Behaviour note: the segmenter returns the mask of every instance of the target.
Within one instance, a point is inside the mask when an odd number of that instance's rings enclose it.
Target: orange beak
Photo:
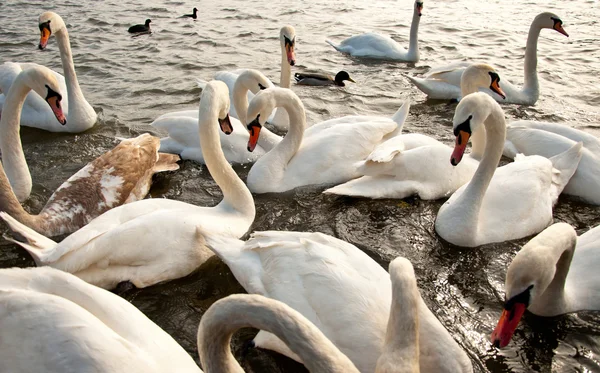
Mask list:
[[[515,303],[511,310],[504,309],[497,326],[491,336],[491,340],[492,344],[500,348],[502,348],[508,345],[518,325],[520,320],[526,309],[526,305],[522,303]]]
[[[423,6],[421,5],[416,7],[418,8],[417,9],[419,17],[423,15],[422,14]]]
[[[461,130],[456,137],[455,147],[453,152],[451,156],[451,164],[455,166],[461,161],[465,151],[469,139],[471,135],[467,132]]]
[[[51,37],[51,32],[49,28],[47,27],[41,27],[40,30],[40,36],[39,49],[43,50],[44,49],[46,48],[50,35]]]
[[[218,119],[221,130],[223,132],[227,135],[229,135],[233,132],[233,128],[230,119],[229,115],[228,113],[224,119]]]
[[[255,148],[257,144],[262,127],[263,126],[259,123],[258,118],[253,121],[247,125],[248,130],[250,134],[250,135],[247,148],[249,152],[252,152]]]
[[[557,22],[554,27],[555,30],[564,35],[568,37],[569,37],[568,33],[565,31],[560,22]]]
[[[295,64],[295,57],[294,46],[289,44],[287,44],[286,47],[286,52],[288,63],[291,65],[289,66],[294,66]]]
[[[490,86],[490,89],[499,95],[504,99],[506,99],[506,96],[502,89],[500,88],[498,80],[494,80]]]
[[[60,104],[60,100],[58,96],[53,96],[46,99],[57,120],[63,125],[67,124],[66,123],[66,119],[63,112]]]

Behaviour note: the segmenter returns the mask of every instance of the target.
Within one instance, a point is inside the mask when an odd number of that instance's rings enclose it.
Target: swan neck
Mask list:
[[[217,302],[205,313],[201,321],[198,334],[198,344],[200,359],[203,367],[207,373],[244,372],[231,354],[230,345],[231,337],[238,329],[246,327],[253,327],[273,333],[283,341],[295,353],[300,356],[309,371],[329,373],[340,372],[357,373],[358,371],[348,358],[339,351],[317,328],[300,314],[282,303],[261,296],[251,295],[233,295]]]
[[[533,97],[536,102],[539,95],[539,83],[537,73],[537,46],[541,28],[534,22],[530,27],[526,44],[526,48],[524,62],[524,84],[523,91],[533,96]]]
[[[280,87],[283,88],[290,88],[291,86],[291,67],[287,60],[286,52],[284,46],[282,46],[282,52],[280,80]]]
[[[471,141],[471,151],[470,155],[472,159],[481,160],[485,151],[486,143],[486,133],[485,128],[478,128],[477,130],[473,131],[472,135],[470,139]]]
[[[11,189],[19,201],[23,201],[29,197],[32,187],[32,180],[24,154],[20,134],[20,124],[21,112],[25,99],[31,88],[26,85],[23,80],[23,75],[18,75],[7,94],[0,120],[0,151],[2,155],[2,160],[6,175],[12,187]]]
[[[84,100],[83,94],[79,85],[75,70],[72,53],[68,32],[66,27],[55,33],[55,35],[60,52],[64,75],[67,88],[67,94],[69,106],[69,114],[76,110],[77,104],[80,100]]]
[[[416,62],[419,58],[418,39],[418,30],[420,21],[420,17],[417,10],[415,8],[413,15],[410,31],[410,35],[408,53]]]
[[[276,98],[276,107],[281,107],[288,113],[290,120],[290,125],[289,130],[281,141],[272,151],[275,154],[279,155],[279,162],[284,164],[278,166],[283,170],[297,152],[301,145],[303,139],[306,122],[304,107],[301,101],[289,91],[278,91]]]
[[[247,93],[249,90],[247,87],[240,83],[238,84],[239,78],[234,85],[233,94],[233,104],[237,114],[239,120],[245,127],[246,123],[247,112],[248,106],[248,102]]]
[[[209,98],[204,105],[202,100],[199,112],[199,134],[202,153],[207,167],[211,175],[223,193],[223,202],[246,216],[254,218],[255,212],[254,202],[251,193],[227,161],[221,147],[219,134],[218,115],[218,108],[215,101]]]

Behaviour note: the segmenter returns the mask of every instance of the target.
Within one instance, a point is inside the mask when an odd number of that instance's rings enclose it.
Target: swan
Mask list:
[[[355,81],[350,77],[348,72],[342,70],[337,73],[334,77],[330,75],[325,74],[313,73],[295,73],[294,78],[298,85],[323,86],[335,85],[337,86],[344,87],[345,85],[344,81],[349,81],[355,83]]]
[[[205,236],[199,232],[200,227],[213,234],[227,235],[237,238],[245,234],[254,220],[255,210],[252,195],[224,157],[219,142],[217,122],[227,127],[229,105],[227,87],[223,82],[213,81],[208,84],[201,97],[199,123],[200,138],[208,170],[223,193],[223,200],[215,207],[200,207],[179,201],[166,199],[146,199],[118,207],[103,214],[59,243],[38,234],[15,220],[3,211],[0,215],[14,232],[18,232],[26,242],[12,241],[24,247],[32,256],[38,265],[46,265],[72,273],[90,283],[105,288],[113,288],[120,282],[129,281],[139,288],[187,275],[200,266],[212,253],[204,244]]]
[[[41,97],[45,97],[59,121],[65,122],[60,106],[62,96],[58,92],[59,85],[52,71],[43,66],[39,65],[22,71],[14,81],[6,97],[4,112],[0,119],[0,147],[3,157],[0,167],[0,211],[6,211],[27,226],[46,236],[52,236],[73,232],[104,212],[119,205],[145,198],[150,187],[153,173],[178,169],[178,157],[168,154],[158,153],[159,139],[146,133],[133,139],[126,139],[114,148],[88,164],[71,177],[56,190],[38,215],[31,215],[19,204],[30,196],[32,185],[32,180],[23,151],[20,138],[20,112],[26,97],[31,90]]]
[[[68,372],[111,372],[115,373],[138,372],[160,373],[169,371],[192,373],[202,373],[192,358],[176,341],[129,302],[110,292],[91,285],[72,275],[52,268],[13,268],[0,270],[0,326],[3,336],[0,340],[0,371],[16,373],[37,372],[59,373]]]
[[[402,47],[395,41],[391,37],[371,32],[353,36],[342,41],[339,45],[335,45],[333,41],[327,40],[325,41],[340,52],[350,54],[351,56],[386,60],[391,60],[409,62],[419,62],[418,37],[418,28],[423,7],[423,1],[417,0],[414,4],[413,16],[410,31],[410,38],[408,51]]]
[[[59,123],[52,112],[47,106],[42,97],[33,92],[28,95],[22,112],[21,125],[38,128],[54,132],[66,132],[79,133],[93,127],[97,120],[97,115],[93,108],[85,99],[78,82],[74,66],[68,32],[64,21],[58,14],[51,12],[43,12],[39,18],[39,26],[41,33],[39,48],[44,50],[49,38],[53,33],[56,37],[65,77],[53,71],[60,84],[61,92],[67,92],[67,99],[63,100],[63,110],[67,118],[67,125]],[[5,94],[0,94],[0,111],[3,109],[7,93],[11,84],[20,72],[30,67],[39,65],[31,63],[17,63],[7,62],[0,66],[0,91]]]
[[[474,132],[471,138],[472,151],[458,166],[452,166],[448,161],[452,153],[452,148],[430,137],[420,134],[404,134],[393,137],[376,147],[368,157],[355,165],[363,176],[325,190],[324,193],[369,198],[405,198],[415,194],[426,201],[447,197],[471,179],[483,154],[485,143],[485,131],[481,129]],[[500,95],[504,94],[499,84],[500,77],[492,66],[485,64],[475,64],[467,68],[461,78],[461,88],[464,95],[475,92],[481,87],[489,87]]]
[[[526,308],[534,314],[542,316],[553,316],[583,310],[600,310],[600,281],[597,275],[597,271],[600,264],[600,225],[578,237],[573,227],[565,223],[557,223],[547,228],[527,243],[517,254],[507,270],[505,283],[506,301],[502,315],[491,337],[492,343],[499,347],[505,347],[509,342]]]
[[[456,145],[450,161],[454,166],[460,162],[471,133],[485,126],[486,142],[484,154],[470,182],[458,189],[440,209],[435,222],[435,230],[444,240],[459,246],[473,247],[489,243],[521,238],[540,232],[552,222],[552,208],[559,195],[575,171],[581,157],[582,144],[578,143],[564,152],[550,159],[539,156],[518,156],[513,163],[497,168],[498,163],[502,155],[506,129],[504,114],[498,103],[487,94],[479,92],[468,95],[462,99],[456,109],[453,122]]]
[[[482,90],[501,103],[512,104],[534,105],[539,97],[539,85],[537,73],[537,45],[541,28],[553,29],[568,37],[567,33],[562,26],[563,22],[556,14],[545,12],[535,16],[530,28],[527,40],[524,64],[524,86],[520,88],[504,80],[501,86],[507,97],[503,98],[487,89]],[[473,63],[467,62],[460,62],[432,69],[424,78],[407,76],[411,82],[431,99],[461,99],[460,78],[465,69]]]
[[[241,164],[254,162],[281,141],[281,137],[273,133],[267,129],[265,136],[261,138],[254,152],[250,152],[246,149],[249,135],[244,124],[246,119],[246,111],[248,106],[247,91],[255,93],[271,85],[270,81],[263,74],[256,70],[246,69],[239,74],[233,87],[233,104],[239,113],[240,120],[231,117],[233,131],[229,136],[221,132],[220,139],[222,148],[228,162]],[[198,110],[186,112],[173,112],[164,114],[155,120],[151,125],[158,129],[168,132],[168,136],[161,139],[160,149],[164,152],[178,154],[184,159],[190,159],[204,164],[198,131]]]
[[[299,98],[291,90],[276,87],[266,89],[258,93],[248,105],[247,120],[250,137],[247,150],[252,151],[260,137],[265,120],[275,107],[283,107],[290,116],[290,129],[281,142],[256,162],[249,171],[247,178],[247,186],[253,193],[284,192],[301,186],[325,184],[338,184],[360,176],[354,163],[365,158],[374,147],[389,137],[396,135],[401,128],[397,122],[400,113],[391,118],[368,116],[349,116],[330,120],[313,125],[305,131],[306,123],[304,107]]]
[[[503,155],[514,159],[517,153],[522,153],[526,155],[540,155],[546,157],[552,157],[564,151],[572,146],[577,142],[583,142],[582,157],[577,169],[565,187],[563,193],[581,198],[585,202],[600,206],[600,140],[594,136],[583,131],[569,127],[563,124],[532,121],[515,121],[508,125]]]
[[[255,293],[284,302],[314,323],[356,366],[361,373],[374,372],[382,352],[399,347],[400,341],[390,342],[395,337],[409,338],[405,333],[393,332],[406,329],[397,324],[413,325],[418,316],[418,337],[411,336],[409,340],[418,340],[420,370],[424,372],[472,372],[472,366],[468,357],[422,300],[416,288],[408,292],[396,287],[394,283],[414,275],[405,262],[391,262],[389,274],[377,263],[354,245],[322,233],[300,232],[266,231],[253,233],[247,242],[212,234],[207,237],[207,244],[229,267],[240,284],[250,293]],[[261,330],[254,340],[256,346],[276,351],[300,362],[305,361],[286,347],[279,339]],[[418,315],[400,313],[398,307],[408,308],[408,301],[418,302]]]
[[[137,24],[130,27],[129,26],[128,32],[131,33],[147,33],[151,32],[150,26],[151,20],[147,18],[144,24]]]

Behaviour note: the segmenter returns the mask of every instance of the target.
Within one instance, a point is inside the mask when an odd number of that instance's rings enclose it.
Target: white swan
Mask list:
[[[240,120],[230,118],[233,129],[232,133],[228,135],[221,133],[220,138],[221,146],[228,162],[241,164],[254,162],[281,141],[281,137],[273,133],[267,129],[263,137],[261,137],[257,147],[252,153],[247,150],[247,145],[249,134],[245,126],[246,118],[246,113],[248,106],[247,91],[255,93],[273,84],[258,70],[242,70],[233,86],[233,106],[237,108]],[[165,114],[156,119],[151,125],[157,128],[168,132],[168,137],[162,138],[160,148],[163,152],[178,154],[184,159],[190,159],[204,164],[198,132],[198,110],[186,112],[174,112]]]
[[[259,294],[282,301],[298,311],[312,322],[364,373],[374,372],[381,354],[402,345],[398,339],[407,338],[407,344],[415,340],[415,336],[409,334],[415,323],[414,314],[403,315],[397,307],[410,307],[406,302],[418,301],[418,344],[420,369],[424,372],[472,372],[472,364],[467,356],[422,300],[416,288],[409,292],[405,292],[406,286],[395,288],[392,296],[392,283],[403,281],[414,275],[405,262],[392,262],[389,274],[371,258],[353,245],[322,233],[269,231],[265,232],[254,232],[247,242],[214,235],[207,236],[207,244],[228,266],[247,292]],[[272,334],[261,331],[254,339],[256,346],[271,349],[302,362],[303,358],[293,352]],[[405,326],[408,330],[406,334],[400,332]]]
[[[365,158],[376,146],[387,138],[396,135],[401,128],[396,121],[398,114],[391,118],[367,116],[351,116],[338,118],[313,125],[305,131],[306,123],[304,107],[300,100],[291,90],[275,87],[261,91],[250,102],[247,115],[248,128],[251,136],[247,147],[251,152],[260,137],[261,128],[269,114],[276,107],[283,107],[290,116],[290,128],[283,140],[254,164],[247,177],[247,185],[253,193],[282,192],[301,186],[320,184],[337,184],[361,176],[354,163]]]
[[[287,88],[291,88],[291,66],[294,66],[296,62],[295,52],[296,38],[295,29],[288,25],[281,28],[279,37],[281,49],[281,64],[280,87]],[[234,96],[235,94],[235,83],[240,74],[247,70],[245,69],[238,69],[231,71],[219,71],[214,75],[214,79],[222,81],[226,83],[229,89],[231,102],[235,102]],[[283,131],[287,131],[289,127],[289,120],[287,114],[282,108],[269,115],[268,122],[272,124],[278,129]],[[171,116],[191,116],[197,119],[197,111],[186,110],[167,114]],[[230,109],[230,116],[241,120],[237,109],[234,104]],[[251,100],[255,92],[251,90],[247,94],[247,101]],[[205,81],[198,79],[198,83],[201,89],[206,85]],[[269,80],[266,89],[276,86]]]
[[[562,192],[566,194],[576,196],[588,203],[600,205],[600,140],[594,136],[583,131],[562,124],[531,121],[518,121],[510,123],[507,127],[507,133],[503,155],[513,159],[518,152],[527,155],[540,155],[546,157],[552,157],[564,151],[578,142],[583,142],[582,157],[577,169]]]
[[[402,47],[390,37],[376,33],[366,33],[350,37],[342,41],[339,45],[335,45],[332,41],[326,39],[326,42],[342,53],[347,53],[355,57],[360,57],[387,60],[403,61],[408,62],[415,62],[419,61],[418,39],[418,28],[423,7],[423,0],[417,0],[414,4],[413,16],[410,31],[409,49],[407,50]]]
[[[507,271],[505,284],[506,300],[503,313],[492,335],[492,342],[499,347],[507,346],[526,308],[538,316],[553,316],[583,310],[600,310],[600,280],[597,273],[600,262],[600,226],[593,228],[578,238],[573,228],[565,223],[557,223],[547,228],[526,244],[515,256]]]
[[[498,163],[502,155],[506,129],[503,110],[489,95],[480,92],[467,95],[457,106],[453,120],[456,145],[451,159],[452,165],[460,162],[471,133],[485,125],[486,143],[484,155],[471,181],[457,190],[440,209],[435,224],[436,231],[445,240],[455,245],[471,247],[525,237],[540,232],[552,222],[552,208],[559,195],[575,171],[581,157],[582,144],[578,143],[566,151],[550,159],[539,156],[518,156],[513,163],[497,168]]]
[[[96,217],[114,207],[144,198],[148,192],[154,172],[178,169],[177,156],[158,152],[159,139],[146,133],[133,139],[125,139],[113,149],[92,161],[72,176],[56,190],[38,215],[31,215],[19,204],[29,196],[32,188],[32,180],[21,145],[19,119],[25,96],[32,90],[41,97],[45,97],[59,121],[65,120],[60,107],[61,97],[57,90],[58,84],[51,70],[39,65],[22,71],[14,81],[6,97],[3,115],[0,119],[0,150],[3,156],[0,172],[0,210],[7,212],[19,221],[43,235],[50,236],[74,232]]]
[[[485,143],[485,132],[481,129],[472,136],[472,152],[456,167],[447,162],[452,153],[452,148],[430,137],[420,134],[406,134],[395,136],[376,147],[366,159],[356,164],[357,169],[364,176],[333,187],[324,191],[324,193],[371,198],[405,198],[415,194],[425,201],[447,197],[471,179],[483,154]],[[484,64],[475,64],[466,69],[461,79],[461,87],[464,95],[475,92],[482,86],[488,87],[503,96],[503,93],[499,85],[500,78],[491,66]]]
[[[56,36],[65,77],[53,71],[60,84],[61,92],[67,92],[67,99],[63,100],[63,110],[67,118],[66,125],[60,124],[40,96],[33,92],[28,95],[23,110],[21,121],[21,125],[38,128],[54,132],[82,132],[94,126],[97,119],[97,115],[93,108],[85,99],[78,82],[74,66],[67,28],[63,20],[58,14],[51,12],[43,12],[39,18],[39,25],[41,33],[39,48],[44,49],[52,33]],[[8,62],[0,66],[0,90],[4,95],[0,94],[0,112],[5,104],[5,96],[14,80],[20,72],[34,66],[40,66],[32,63],[14,63]]]
[[[0,326],[3,336],[0,340],[0,371],[16,373],[41,372],[55,373],[74,372],[107,372],[122,373],[137,372],[160,373],[169,372],[202,373],[192,358],[176,341],[129,302],[112,293],[89,284],[68,273],[50,268],[0,269]]]
[[[532,105],[539,99],[539,83],[537,73],[537,45],[540,32],[543,28],[553,29],[568,37],[568,35],[562,26],[562,22],[559,17],[552,13],[547,12],[537,15],[531,25],[527,40],[524,63],[524,86],[520,88],[505,80],[502,83],[502,88],[506,95],[505,99],[493,93],[488,89],[481,89],[501,103]],[[460,87],[461,76],[465,69],[473,63],[467,62],[460,62],[431,69],[425,78],[407,76],[409,80],[431,99],[458,99],[462,98]]]
[[[122,281],[131,281],[136,287],[144,287],[163,281],[187,275],[200,266],[212,253],[204,244],[205,237],[199,232],[200,227],[213,234],[221,234],[237,238],[245,234],[255,218],[255,208],[251,194],[224,157],[220,146],[217,122],[226,125],[229,107],[227,87],[224,83],[215,81],[208,84],[201,96],[199,128],[202,133],[200,137],[208,170],[223,192],[223,200],[215,207],[200,207],[179,201],[164,199],[148,199],[124,205],[108,211],[62,241],[57,243],[38,234],[21,224],[2,211],[0,215],[9,225],[11,229],[19,233],[27,242],[15,242],[28,250],[38,265],[46,265],[72,273],[88,282],[104,288],[112,288]]]

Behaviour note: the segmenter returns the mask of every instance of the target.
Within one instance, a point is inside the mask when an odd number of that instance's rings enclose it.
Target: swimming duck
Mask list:
[[[185,14],[181,17],[179,18],[183,18],[187,17],[195,19],[197,19],[197,13],[198,9],[194,7],[193,10],[193,14]]]
[[[348,81],[356,83],[349,75],[346,71],[339,71],[334,78],[331,75],[315,73],[295,73],[294,77],[297,84],[302,85],[318,86],[335,85],[339,86],[344,87],[345,85],[344,81]]]
[[[146,19],[145,24],[138,24],[130,27],[128,30],[129,33],[139,33],[150,32],[150,25],[151,21],[150,19]]]

